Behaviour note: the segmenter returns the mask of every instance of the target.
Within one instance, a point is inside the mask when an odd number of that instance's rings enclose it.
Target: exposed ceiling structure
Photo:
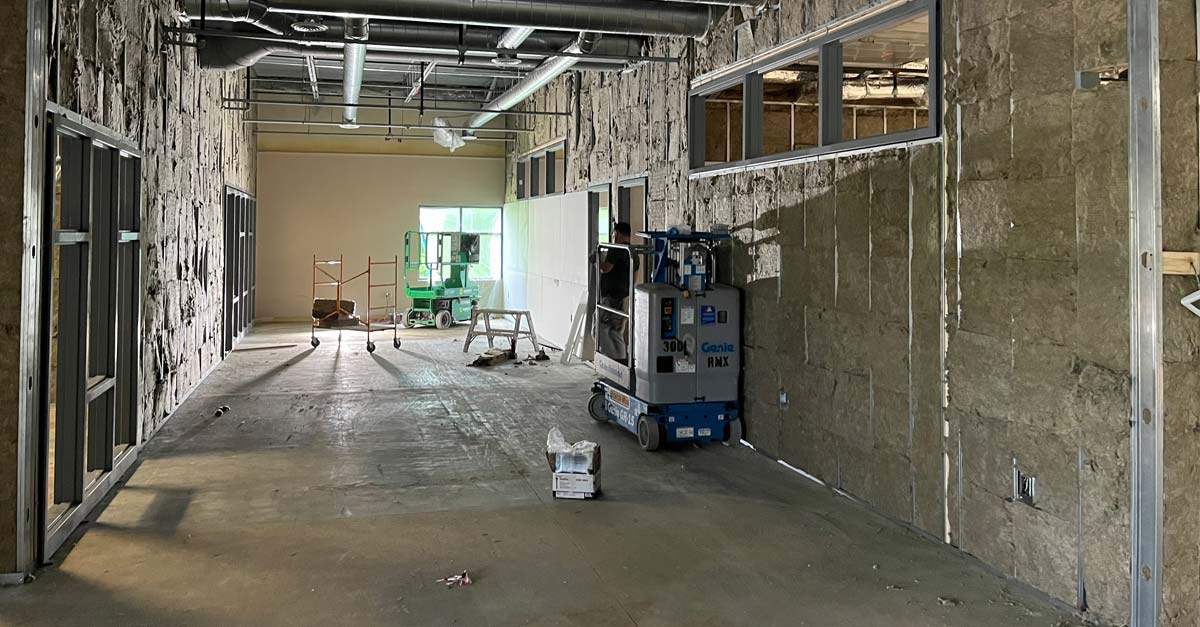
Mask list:
[[[646,36],[701,37],[728,6],[749,3],[730,0],[370,0],[186,0],[182,26],[169,28],[173,43],[197,46],[200,66],[209,70],[246,71],[247,96],[226,99],[226,107],[255,111],[245,119],[261,133],[337,135],[432,140],[453,149],[470,141],[510,141],[523,129],[504,120],[513,107],[567,70],[590,72],[620,72],[644,63],[675,63],[678,59],[647,56]],[[564,112],[542,111],[522,115],[560,115]]]

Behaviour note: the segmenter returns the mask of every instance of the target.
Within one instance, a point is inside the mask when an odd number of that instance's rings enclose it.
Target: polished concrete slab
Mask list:
[[[400,351],[381,341],[377,353],[366,352],[362,333],[324,331],[320,347],[309,347],[306,327],[261,323],[184,404],[146,448],[134,473],[75,545],[60,553],[32,584],[0,591],[0,625],[601,625],[1030,626],[1060,627],[1079,624],[1068,612],[967,558],[841,498],[746,447],[705,446],[642,453],[631,434],[592,421],[585,412],[592,372],[586,367],[543,363],[474,370],[460,348],[465,329],[405,331]],[[604,497],[593,502],[555,501],[542,448],[550,426],[559,425],[569,439],[592,439],[602,444]],[[435,579],[468,570],[474,585],[446,590]]]

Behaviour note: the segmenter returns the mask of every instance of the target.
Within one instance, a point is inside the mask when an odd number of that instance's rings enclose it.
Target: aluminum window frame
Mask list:
[[[505,211],[504,206],[483,204],[473,205],[444,205],[422,204],[418,206],[418,232],[425,232],[421,225],[420,214],[423,209],[455,209],[458,213],[458,232],[485,235],[498,236],[500,241],[500,256],[497,276],[484,278],[476,277],[470,277],[474,280],[481,282],[485,281],[499,283],[504,280],[504,248],[505,238],[504,221]],[[500,230],[491,232],[463,231],[463,209],[475,209],[498,210],[500,217]]]
[[[517,200],[525,200],[528,196],[527,186],[529,162],[523,159],[517,160],[516,179],[515,186],[516,184],[515,195]]]
[[[708,74],[693,79],[688,98],[689,178],[700,178],[739,171],[773,167],[811,157],[907,143],[935,138],[941,135],[941,89],[940,0],[897,0],[892,2],[875,6],[827,25],[772,49]],[[914,19],[924,14],[929,17],[929,111],[927,125],[923,128],[853,140],[841,140],[843,44]],[[798,60],[815,56],[820,59],[818,108],[819,128],[819,146],[762,156],[763,103],[761,78],[766,72]],[[742,129],[743,156],[741,160],[705,165],[705,104],[707,97],[739,84],[743,85]],[[836,79],[839,89],[826,88]]]
[[[615,186],[615,207],[618,218],[622,210],[632,203],[632,190],[639,187],[642,189],[642,203],[641,212],[642,230],[650,230],[649,219],[649,206],[650,202],[649,185],[649,177],[646,172],[617,179]],[[632,222],[632,214],[628,217]]]
[[[566,138],[560,138],[522,154],[517,159],[518,167],[517,200],[525,200],[562,194],[566,193],[566,165],[568,157]],[[558,161],[563,164],[563,180],[559,181],[555,176],[555,165]],[[522,182],[521,178],[521,168],[527,168]]]

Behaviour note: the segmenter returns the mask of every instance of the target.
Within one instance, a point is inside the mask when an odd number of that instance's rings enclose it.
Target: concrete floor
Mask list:
[[[590,369],[549,363],[484,370],[466,368],[459,329],[406,331],[402,351],[382,342],[374,355],[364,351],[362,334],[325,331],[320,348],[310,349],[306,330],[293,325],[259,325],[190,398],[144,451],[137,471],[88,530],[31,584],[0,591],[0,624],[11,625],[625,625],[1004,626],[1013,625],[1065,626],[1079,623],[1035,593],[990,573],[973,560],[878,517],[745,447],[707,446],[643,453],[631,435],[587,417]],[[602,444],[604,498],[587,502],[555,501],[548,492],[549,474],[542,452],[547,429],[557,423],[570,439],[590,438]],[[466,569],[475,581],[471,587],[445,589],[434,580]],[[221,404],[233,411],[213,417]]]

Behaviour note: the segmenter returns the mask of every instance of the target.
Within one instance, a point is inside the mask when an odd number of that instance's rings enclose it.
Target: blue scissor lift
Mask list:
[[[648,248],[602,243],[601,255],[629,255],[630,291],[621,308],[610,299],[598,298],[596,305],[596,351],[594,363],[598,376],[589,405],[589,412],[596,420],[613,422],[638,436],[639,443],[645,450],[655,450],[666,442],[740,441],[741,435],[739,388],[740,374],[740,290],[715,282],[715,246],[731,237],[726,233],[685,233],[675,230],[640,233],[654,244]],[[637,260],[644,255],[653,269],[651,281],[636,285]]]

